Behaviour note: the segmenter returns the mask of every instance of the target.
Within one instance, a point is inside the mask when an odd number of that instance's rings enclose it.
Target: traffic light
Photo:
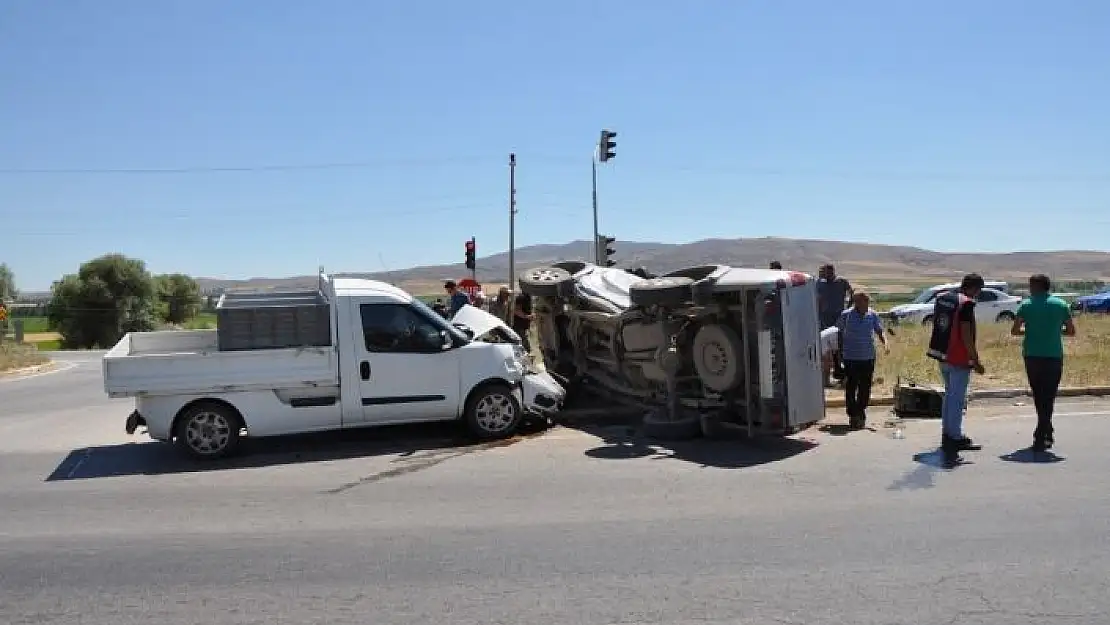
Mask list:
[[[599,234],[595,242],[597,263],[599,266],[610,267],[616,265],[616,261],[611,259],[611,255],[615,254],[615,250],[609,246],[615,242],[615,238]]]
[[[466,242],[465,247],[465,264],[466,268],[472,271],[476,269],[476,242],[474,237]]]
[[[618,135],[615,131],[603,130],[601,132],[598,150],[598,158],[599,162],[606,162],[615,157],[615,149],[616,143],[613,139]]]

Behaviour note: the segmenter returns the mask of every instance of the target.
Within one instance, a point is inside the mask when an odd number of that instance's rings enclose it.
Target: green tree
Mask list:
[[[0,263],[0,301],[6,301],[14,299],[18,296],[18,291],[16,288],[15,277],[14,273],[6,263]]]
[[[202,302],[199,286],[192,277],[182,274],[168,274],[155,277],[155,289],[158,301],[158,314],[166,322],[179,325],[194,317],[199,313]]]
[[[111,348],[126,332],[152,330],[155,326],[154,304],[155,300],[154,281],[142,261],[117,254],[108,254],[82,264],[76,274],[69,274],[53,284],[51,301],[48,311],[49,323],[62,337],[63,346],[69,348]]]

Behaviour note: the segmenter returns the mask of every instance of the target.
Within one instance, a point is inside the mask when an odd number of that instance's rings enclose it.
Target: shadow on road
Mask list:
[[[953,462],[946,460],[940,448],[914,454],[913,459],[918,465],[893,482],[887,489],[892,491],[928,489],[934,487],[936,475],[942,472],[950,471],[960,466],[973,463],[961,455]]]
[[[763,438],[749,439],[734,437],[663,442],[644,437],[636,426],[582,426],[574,428],[584,433],[600,438],[604,444],[584,452],[587,457],[610,460],[642,458],[679,460],[700,465],[704,467],[738,469],[781,461],[809,450],[817,446],[817,442],[796,438]]]
[[[1048,464],[1062,462],[1067,458],[1058,455],[1051,451],[1037,451],[1030,448],[1024,448],[999,456],[1001,460],[1009,462],[1035,464]]]
[[[401,459],[423,452],[445,451],[502,446],[542,433],[547,427],[543,423],[527,424],[517,437],[506,440],[477,444],[463,434],[458,423],[446,423],[380,427],[306,435],[257,439],[243,438],[241,453],[231,458],[211,461],[192,460],[166,443],[150,441],[84,448],[71,451],[44,481],[50,482],[126,476],[171,474],[256,468],[278,465],[319,462],[388,455],[399,455]]]

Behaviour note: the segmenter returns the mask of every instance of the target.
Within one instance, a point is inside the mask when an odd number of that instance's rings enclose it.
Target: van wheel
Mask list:
[[[239,415],[231,408],[225,404],[214,402],[203,402],[192,405],[179,416],[175,429],[175,444],[186,453],[194,458],[208,460],[230,456],[238,449],[242,424]]]
[[[924,326],[930,326],[932,323],[933,317],[930,315],[923,317],[922,324]]]
[[[1015,317],[1014,313],[1007,311],[1003,311],[996,317],[996,322],[1001,323],[1011,323],[1014,321]]]
[[[516,433],[523,416],[521,406],[514,396],[509,386],[502,384],[489,384],[475,391],[468,401],[464,417],[467,427],[473,435],[481,440],[491,440],[509,437]]]

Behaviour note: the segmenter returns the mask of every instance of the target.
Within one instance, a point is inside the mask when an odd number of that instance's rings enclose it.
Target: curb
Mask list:
[[[983,389],[971,391],[968,396],[969,401],[981,399],[999,399],[1030,396],[1030,390],[1023,388],[1012,388],[1008,389]],[[1076,397],[1089,396],[1100,397],[1110,395],[1110,386],[1091,386],[1089,387],[1065,387],[1058,390],[1057,397]],[[894,404],[894,398],[891,394],[872,398],[869,405],[874,406],[889,406]],[[826,408],[842,408],[846,405],[844,398],[826,398]]]
[[[12,376],[17,376],[41,373],[49,370],[55,367],[56,363],[52,361],[47,362],[42,364],[19,368],[11,369],[4,371],[0,371],[0,378]]]

